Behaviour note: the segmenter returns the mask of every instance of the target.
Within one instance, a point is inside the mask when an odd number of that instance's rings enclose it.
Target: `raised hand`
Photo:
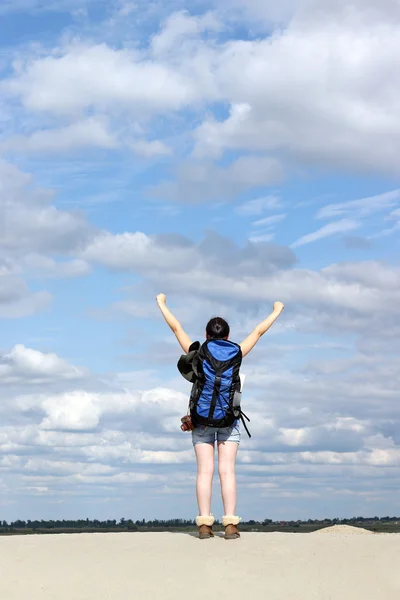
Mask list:
[[[156,298],[157,303],[160,307],[160,305],[166,304],[166,295],[161,293],[162,294],[158,294]]]
[[[284,308],[284,304],[281,302],[278,301],[274,303],[274,311],[278,312],[282,312]]]

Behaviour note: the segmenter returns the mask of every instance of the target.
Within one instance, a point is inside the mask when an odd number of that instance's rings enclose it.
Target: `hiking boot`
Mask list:
[[[198,527],[199,535],[199,539],[206,539],[214,537],[214,534],[212,530],[212,526],[214,523],[214,518],[212,515],[208,517],[196,517],[196,523]]]
[[[239,538],[240,534],[238,530],[238,525],[241,519],[236,516],[224,516],[222,520],[223,525],[225,528],[225,539],[230,540]]]
[[[211,527],[206,525],[201,525],[199,528],[199,538],[201,539],[205,539],[209,538],[214,537],[214,534]]]

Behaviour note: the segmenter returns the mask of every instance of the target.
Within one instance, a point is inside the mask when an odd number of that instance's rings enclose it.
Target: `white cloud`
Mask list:
[[[275,236],[273,232],[275,226],[285,219],[287,215],[282,213],[261,219],[256,221],[251,224],[256,229],[249,238],[250,241],[256,243],[265,242],[269,242],[273,240]],[[262,232],[257,228],[264,227],[266,231]]]
[[[81,277],[89,274],[91,269],[88,263],[80,259],[75,259],[64,261],[58,261],[46,256],[34,254],[29,254],[20,260],[16,268],[18,272],[29,273],[30,277],[45,277],[57,279],[60,278],[66,278]]]
[[[1,405],[0,447],[8,459],[1,461],[3,481],[28,498],[40,488],[61,499],[82,494],[91,489],[98,499],[105,496],[104,484],[121,501],[124,497],[124,486],[134,484],[139,502],[142,494],[140,485],[147,489],[156,486],[160,498],[160,483],[167,480],[170,487],[194,494],[194,457],[189,438],[179,431],[179,420],[186,407],[187,395],[167,388],[110,392],[103,386],[103,390],[85,391],[78,388],[56,394],[18,394]],[[305,377],[303,372],[277,367],[273,371],[264,364],[252,369],[247,365],[249,387],[243,400],[251,418],[252,442],[244,440],[239,455],[238,476],[241,489],[254,485],[267,475],[277,496],[303,494],[305,479],[307,489],[318,487],[320,491],[318,501],[329,493],[325,488],[373,491],[376,476],[384,478],[387,485],[396,485],[396,475],[392,470],[389,478],[385,467],[398,467],[400,458],[399,439],[395,432],[400,413],[392,410],[396,400],[397,370],[390,381],[387,375],[397,362],[356,359],[353,364],[345,360],[324,379]],[[29,366],[22,366],[27,384],[33,373],[42,372],[55,381],[60,379],[60,373],[68,372],[71,366],[57,356],[16,349]],[[250,496],[243,494],[243,503],[250,503]],[[260,402],[259,394],[268,398],[268,402]],[[384,496],[391,492],[381,487]],[[300,509],[296,501],[291,508]],[[24,416],[28,410],[29,424]],[[282,396],[289,400],[282,404]],[[364,401],[352,402],[356,398]]]
[[[21,249],[42,251],[46,250],[67,251],[81,240],[84,240],[88,233],[89,227],[82,217],[65,211],[61,211],[52,206],[35,207],[22,204],[15,204],[13,208],[10,203],[4,206],[0,206],[0,214],[3,218],[0,224],[1,247],[7,249],[21,252]]]
[[[151,51],[152,55],[163,60],[170,52],[174,53],[179,52],[189,53],[194,40],[207,31],[219,31],[222,27],[215,14],[208,13],[194,17],[185,11],[174,13],[168,17],[160,32],[153,36],[151,43]],[[185,43],[189,43],[189,47],[185,47]]]
[[[262,214],[267,211],[281,208],[282,204],[279,196],[271,195],[270,196],[258,198],[245,202],[240,205],[236,207],[235,211],[238,215],[243,216],[257,216]]]
[[[95,121],[106,116],[112,123],[110,133],[92,132],[91,136],[101,145],[110,146],[121,127],[121,119],[148,127],[153,116],[163,115],[165,126],[175,132],[177,112],[182,111],[184,135],[189,138],[193,120],[186,109],[195,114],[194,122],[203,119],[195,134],[196,145],[194,155],[208,160],[223,155],[225,151],[266,153],[269,157],[308,166],[397,174],[400,145],[397,96],[399,92],[396,80],[386,75],[398,70],[397,35],[399,13],[388,0],[383,9],[374,2],[352,4],[307,2],[298,6],[289,1],[275,8],[271,5],[259,7],[261,28],[268,22],[286,22],[285,27],[264,33],[255,40],[228,39],[218,35],[222,23],[235,21],[235,12],[218,19],[218,11],[194,16],[181,11],[170,15],[149,42],[137,49],[137,40],[127,38],[126,47],[115,48],[104,43],[62,42],[58,48],[47,51],[43,49],[14,63],[14,73],[1,84],[3,92],[19,99],[28,114],[68,116],[79,123],[87,112],[93,113]],[[230,105],[230,116],[224,120],[217,119],[213,111],[216,102]],[[76,137],[64,132],[66,146],[77,144]],[[38,146],[53,144],[39,131]],[[253,12],[256,3],[246,3],[247,10]],[[19,145],[23,139],[14,137],[14,143]]]
[[[262,234],[256,235],[252,234],[249,238],[249,241],[255,243],[271,242],[274,238],[275,237],[273,233],[264,233],[266,234]]]
[[[249,156],[242,156],[224,168],[211,163],[199,162],[189,162],[181,164],[177,169],[175,181],[167,181],[151,188],[149,193],[160,198],[190,204],[198,204],[210,201],[218,201],[236,198],[241,193],[253,188],[255,189],[278,184],[283,177],[283,168],[279,161],[269,157]]]
[[[287,214],[279,214],[261,219],[254,222],[251,224],[255,227],[265,227],[270,228],[284,220],[287,216]]]
[[[46,57],[31,58],[20,65],[15,75],[2,87],[6,92],[20,97],[25,108],[32,111],[45,112],[56,115],[66,115],[79,116],[87,109],[95,109],[99,111],[109,111],[111,115],[116,111],[127,110],[133,114],[145,116],[171,110],[177,110],[195,99],[194,82],[184,78],[181,74],[168,66],[145,57],[138,52],[123,49],[117,50],[104,44],[92,45],[82,43],[61,48]]]
[[[331,332],[348,331],[366,332],[372,326],[377,335],[388,326],[398,312],[400,296],[398,290],[382,290],[375,286],[360,285],[359,282],[342,280],[337,274],[333,278],[323,270],[319,272],[303,269],[265,270],[263,275],[260,267],[257,275],[243,274],[240,279],[233,274],[224,276],[220,275],[217,280],[204,266],[191,272],[190,278],[186,272],[163,273],[158,275],[158,288],[162,283],[176,294],[187,294],[221,301],[229,298],[231,305],[249,307],[263,303],[272,304],[275,300],[280,299],[297,313],[308,317],[307,328],[315,328],[321,325],[321,318],[325,328]],[[377,305],[389,307],[385,314],[376,311]],[[342,322],[345,316],[342,309],[353,312]],[[357,266],[361,271],[365,266],[362,262]],[[252,265],[253,273],[257,272],[255,265]],[[399,270],[393,267],[394,274]]]
[[[172,149],[163,142],[159,140],[148,141],[144,140],[137,140],[129,144],[130,148],[137,154],[150,159],[159,156],[170,156],[172,153]]]
[[[4,256],[0,261],[0,275],[28,275],[32,278],[52,278],[54,279],[80,277],[89,274],[91,269],[90,265],[86,262],[80,259],[74,259],[62,261],[58,261],[42,254],[30,253],[24,256],[16,258],[11,256],[10,257]]]
[[[0,318],[19,318],[29,316],[47,308],[52,300],[52,295],[45,291],[34,292],[30,290],[24,281],[16,277],[4,275],[0,277]]]
[[[168,253],[150,237],[141,232],[112,235],[111,233],[105,232],[94,238],[82,254],[86,260],[95,262],[116,270],[141,270],[171,268],[173,263],[175,268],[190,268],[192,256],[190,248],[185,252],[177,245],[170,245]]]
[[[260,29],[264,30],[274,24],[285,24],[299,7],[299,3],[295,0],[283,0],[279,3],[275,2],[261,2],[258,0],[222,0],[222,6],[229,11],[233,9],[238,11],[242,18],[249,19],[252,21],[252,28],[256,24]]]
[[[206,312],[254,311],[263,307],[263,314],[279,298],[291,309],[296,322],[295,330],[335,333],[352,331],[363,338],[371,332],[377,340],[393,329],[392,324],[397,318],[400,301],[399,271],[395,266],[366,262],[334,264],[319,271],[297,267],[295,257],[289,249],[260,240],[240,247],[230,239],[211,233],[197,245],[180,236],[148,236],[143,233],[114,235],[104,233],[95,238],[82,254],[87,262],[94,262],[116,271],[132,271],[143,277],[144,288],[139,290],[142,297],[154,297],[161,289],[174,299],[184,298],[191,307],[195,299],[201,304],[195,309],[202,319],[208,318],[201,306],[207,306]],[[138,289],[131,305],[129,297],[113,304],[113,309],[133,312],[150,318],[150,312],[137,305]],[[384,312],[375,310],[378,305],[387,307]],[[191,320],[191,310],[185,318]],[[196,328],[202,324],[196,321]]]
[[[360,224],[355,221],[348,219],[345,219],[329,224],[312,233],[303,236],[294,242],[291,246],[292,248],[299,247],[306,244],[314,242],[318,240],[338,234],[343,233],[354,230],[359,228]]]
[[[20,255],[24,252],[56,251],[61,252],[68,252],[81,242],[85,241],[91,232],[91,228],[82,216],[70,212],[59,210],[52,204],[53,196],[51,191],[32,187],[32,178],[6,163],[0,161],[0,251],[4,250],[10,253],[15,252]]]
[[[94,147],[92,148],[114,149],[119,145],[118,141],[114,136],[110,134],[105,123],[97,118],[92,118],[70,124],[64,127],[44,130],[38,130],[29,135],[15,135],[7,139],[0,143],[0,149],[7,153],[24,152],[22,153],[33,154],[50,153],[54,154],[63,153],[69,153],[77,149]]]
[[[0,13],[5,14],[15,12],[28,12],[28,13],[40,11],[47,12],[72,11],[82,9],[82,5],[86,6],[89,4],[94,2],[96,0],[15,0],[5,0],[0,7]]]
[[[384,263],[376,261],[367,261],[362,263],[343,263],[334,265],[324,268],[322,272],[330,276],[336,277],[343,282],[354,283],[358,283],[373,288],[395,292],[400,288],[400,272],[398,268],[394,268]]]
[[[114,150],[128,148],[139,155],[150,159],[159,156],[168,156],[172,154],[172,149],[163,142],[159,140],[148,141],[143,139],[130,139],[135,137],[135,131],[120,133],[110,133],[109,128],[104,119],[96,118],[79,120],[69,125],[57,128],[38,130],[29,135],[14,135],[0,142],[0,150],[7,154],[49,154],[53,155],[62,154],[70,154],[80,150],[100,149],[107,150]]]
[[[83,392],[75,392],[67,395],[63,395],[45,400],[42,406],[47,415],[42,422],[40,426],[44,429],[68,430],[77,431],[81,430],[85,431],[95,429],[99,423],[100,411],[93,395]]]
[[[80,258],[72,258],[71,254],[87,242],[94,230],[81,214],[56,209],[53,203],[53,192],[35,186],[33,178],[4,161],[0,161],[0,277],[1,281],[0,302],[0,318],[17,318],[30,315],[47,307],[51,300],[51,295],[45,291],[31,292],[20,276],[57,278],[83,276],[90,272],[90,266]],[[55,259],[50,254],[56,254]]]
[[[397,156],[400,148],[396,84],[386,73],[394,73],[398,69],[397,34],[399,14],[388,16],[382,11],[380,20],[360,2],[350,10],[343,5],[325,13],[323,8],[309,7],[293,18],[286,28],[262,39],[246,41],[231,41],[218,49],[217,68],[214,72],[221,92],[231,107],[229,118],[219,121],[212,115],[206,117],[196,133],[196,154],[202,156],[220,156],[225,150],[285,153],[302,164],[357,171],[362,170],[398,174]]]
[[[386,237],[394,234],[395,233],[400,230],[400,222],[398,222],[392,227],[383,229],[383,230],[378,233],[374,235],[369,236],[368,240],[369,239],[374,239],[382,237]]]
[[[33,349],[27,348],[22,344],[17,344],[10,352],[0,357],[0,379],[5,384],[21,382],[32,384],[41,384],[47,380],[57,378],[65,380],[73,380],[82,379],[85,375],[85,371],[71,365],[53,353],[43,353]]]
[[[384,211],[394,206],[400,202],[400,190],[393,190],[379,195],[341,203],[331,204],[325,206],[319,210],[316,216],[319,219],[330,219],[341,216],[359,218],[369,216],[378,212]]]
[[[16,346],[0,364],[0,377],[5,385],[1,391],[0,450],[7,460],[0,459],[4,486],[14,490],[9,498],[24,496],[29,500],[30,511],[35,511],[33,501],[39,490],[46,490],[46,498],[68,499],[69,507],[78,498],[77,510],[81,510],[85,495],[95,495],[96,505],[109,494],[126,508],[131,505],[131,485],[135,486],[135,512],[140,505],[141,515],[148,517],[146,510],[155,510],[167,492],[159,485],[168,482],[168,489],[183,501],[174,505],[175,510],[182,511],[189,495],[193,496],[195,468],[190,438],[179,431],[179,420],[186,409],[189,387],[182,393],[171,387],[153,388],[148,377],[135,372],[115,379],[112,391],[109,382],[91,379],[90,386],[83,390],[82,383],[89,381],[86,371],[75,367],[56,355]],[[272,511],[277,510],[274,498],[291,497],[292,510],[300,510],[299,498],[307,491],[319,489],[319,495],[312,506],[316,507],[326,495],[344,489],[351,493],[372,493],[378,476],[389,486],[398,484],[393,468],[399,465],[399,439],[396,424],[400,416],[397,405],[398,372],[396,359],[359,356],[349,359],[322,362],[318,359],[301,370],[291,368],[290,360],[266,365],[264,361],[246,364],[247,390],[243,400],[251,419],[252,443],[244,437],[239,456],[238,473],[240,490],[250,489],[268,478]],[[251,495],[243,493],[244,510],[253,511]],[[37,394],[31,386],[41,380],[50,386],[47,394],[36,385]],[[382,280],[391,290],[395,285],[389,270]],[[148,507],[150,490],[157,494],[157,503],[152,508]],[[350,265],[342,276],[358,281],[361,275],[352,275]],[[328,274],[331,278],[341,276],[339,267]],[[138,381],[149,384],[145,391],[138,389]],[[391,491],[380,486],[381,492],[387,498]],[[373,268],[369,268],[372,274],[369,285],[374,285]],[[41,504],[49,509],[48,501]]]
[[[111,269],[131,271],[146,274],[146,279],[160,279],[163,274],[173,278],[178,273],[186,275],[194,270],[198,273],[205,274],[209,271],[210,278],[217,265],[228,276],[246,275],[264,276],[280,267],[284,268],[294,264],[295,258],[291,250],[274,244],[260,245],[248,244],[242,248],[236,245],[232,240],[211,232],[198,246],[183,236],[173,235],[149,236],[141,232],[114,235],[104,232],[93,238],[82,254],[83,258],[103,265]]]

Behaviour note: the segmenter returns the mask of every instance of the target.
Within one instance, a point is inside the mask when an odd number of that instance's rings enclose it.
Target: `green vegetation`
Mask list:
[[[153,532],[157,531],[182,532],[196,531],[195,521],[181,519],[161,520],[156,519],[151,521],[139,520],[135,521],[123,518],[119,522],[112,520],[103,521],[86,519],[78,520],[44,520],[28,521],[19,520],[12,522],[0,521],[0,535],[52,534],[63,533],[125,532]],[[400,517],[374,517],[370,518],[360,517],[346,519],[331,519],[300,521],[273,521],[269,518],[262,521],[249,520],[241,522],[241,531],[273,532],[292,532],[303,533],[315,531],[322,528],[334,525],[342,524],[365,528],[375,532],[400,533]],[[223,529],[221,524],[217,521],[215,525],[216,532]]]

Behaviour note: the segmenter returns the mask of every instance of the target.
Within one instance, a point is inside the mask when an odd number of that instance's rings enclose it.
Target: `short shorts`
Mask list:
[[[217,428],[205,426],[197,426],[192,432],[192,438],[193,446],[200,443],[206,443],[213,444],[216,442],[235,442],[239,445],[241,438],[241,434],[239,424],[237,423],[232,426],[221,428]]]

